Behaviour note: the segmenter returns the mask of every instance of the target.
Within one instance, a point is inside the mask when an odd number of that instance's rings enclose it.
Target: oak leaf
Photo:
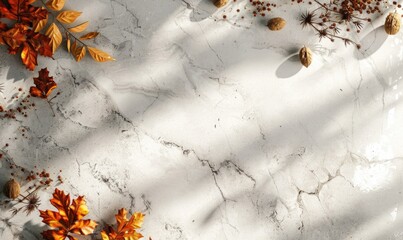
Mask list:
[[[89,212],[89,211],[85,203],[84,197],[80,196],[71,202],[69,193],[67,196],[63,191],[56,188],[54,194],[53,192],[53,197],[50,201],[53,206],[59,211],[57,212],[49,210],[43,211],[40,210],[40,215],[43,219],[42,221],[46,224],[55,229],[42,232],[43,237],[48,240],[63,240],[67,238],[71,240],[77,239],[69,234],[71,233],[81,235],[87,235],[92,234],[97,224],[97,223],[91,220],[83,220],[84,216],[86,216]]]
[[[50,95],[53,90],[57,87],[57,85],[54,81],[52,76],[50,78],[48,69],[46,68],[39,70],[39,76],[36,78],[34,78],[34,82],[35,86],[30,87],[30,94],[35,97],[46,98]],[[53,204],[52,201],[51,199],[51,203]],[[54,196],[55,198],[55,193]]]
[[[119,212],[115,216],[117,223],[116,230],[110,226],[107,225],[103,231],[101,232],[102,240],[136,240],[140,239],[144,236],[135,230],[140,228],[143,222],[144,214],[138,212],[133,214],[128,220],[127,217],[127,210],[123,208],[118,211]]]

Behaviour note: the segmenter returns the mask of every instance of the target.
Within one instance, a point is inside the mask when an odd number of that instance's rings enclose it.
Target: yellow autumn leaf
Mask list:
[[[49,39],[50,37],[50,43],[52,50],[53,54],[55,52],[60,45],[62,41],[62,35],[59,29],[55,23],[52,23],[48,29],[47,30],[45,34]]]
[[[108,235],[105,231],[102,231],[101,234],[102,240],[110,240],[109,236]]]
[[[61,10],[64,6],[65,4],[65,0],[49,0],[46,4],[47,7],[53,10],[57,11]]]
[[[74,27],[69,28],[70,33],[71,32],[78,33],[83,31],[88,27],[89,23],[88,21],[86,22],[85,22]]]
[[[70,38],[67,38],[66,45],[67,43],[67,49],[70,54],[71,45],[71,41]]]
[[[98,36],[99,32],[90,32],[80,37],[80,40],[87,40],[92,39]]]
[[[32,30],[35,32],[40,32],[46,25],[48,21],[48,16],[45,17],[47,18],[37,21],[36,20],[33,24]]]
[[[76,46],[73,52],[73,55],[75,58],[77,62],[81,61],[82,59],[86,54],[86,47],[84,46],[78,46],[77,48]]]
[[[57,20],[61,22],[66,24],[73,23],[81,14],[81,12],[75,11],[63,11],[57,16]]]
[[[90,47],[88,45],[88,51],[93,59],[96,61],[101,62],[112,61],[116,60],[108,54],[96,48]]]

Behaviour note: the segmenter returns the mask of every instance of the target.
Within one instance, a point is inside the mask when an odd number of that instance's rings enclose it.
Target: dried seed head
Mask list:
[[[400,28],[400,15],[396,13],[389,13],[385,21],[385,29],[386,33],[390,35],[394,35],[399,32]]]
[[[6,197],[13,199],[15,199],[19,196],[20,192],[20,184],[16,181],[13,179],[11,180],[9,180],[4,186],[3,191]]]
[[[212,0],[214,1],[214,5],[218,8],[222,7],[227,4],[228,0]]]
[[[300,61],[307,69],[312,62],[312,53],[310,49],[306,47],[304,47],[300,49],[299,54]]]
[[[273,18],[269,20],[267,25],[270,30],[275,31],[281,30],[286,25],[286,21],[282,18],[278,17],[274,18]]]

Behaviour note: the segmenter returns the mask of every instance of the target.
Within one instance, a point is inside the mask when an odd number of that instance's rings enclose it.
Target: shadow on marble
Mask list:
[[[191,4],[184,1],[182,1],[186,3],[188,9],[192,9],[192,13],[190,15],[190,20],[193,22],[199,22],[204,20],[210,17],[217,11],[217,7],[215,7],[211,0],[201,0],[197,5],[197,6],[192,7]]]
[[[295,75],[302,69],[302,65],[300,62],[298,53],[297,53],[290,56],[277,68],[276,72],[276,76],[280,78],[289,78]]]
[[[7,68],[8,68],[6,78],[8,80],[13,80],[14,82],[24,80],[28,77],[30,73],[23,65],[20,58],[19,59],[19,55],[10,55],[5,47],[0,47],[0,55],[2,56],[0,60],[0,69]],[[1,70],[0,73],[1,75]]]
[[[372,31],[365,36],[363,38],[360,42],[361,43],[361,47],[360,49],[356,49],[354,53],[356,58],[361,60],[369,57],[372,55],[381,48],[389,36],[385,33],[384,26],[382,25]]]
[[[25,240],[42,239],[42,237],[41,232],[45,230],[46,229],[45,225],[40,226],[39,224],[33,224],[32,220],[30,220],[23,225],[21,233],[20,232],[18,240]]]

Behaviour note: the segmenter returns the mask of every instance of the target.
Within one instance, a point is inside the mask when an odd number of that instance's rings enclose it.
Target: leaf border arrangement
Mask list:
[[[95,228],[98,224],[94,221],[90,219],[83,219],[89,212],[84,196],[79,196],[71,201],[69,193],[66,195],[63,191],[56,188],[53,194],[53,198],[49,202],[59,211],[45,210],[39,210],[42,221],[44,223],[51,227],[53,229],[46,230],[41,233],[44,239],[49,240],[63,240],[67,238],[70,240],[78,240],[77,235],[86,236],[94,233]],[[124,208],[121,208],[115,216],[117,224],[116,229],[109,225],[107,223],[101,233],[102,240],[137,240],[143,238],[143,235],[136,231],[141,228],[144,220],[144,214],[139,212],[133,213],[130,218],[127,218],[128,211]]]
[[[53,54],[59,49],[64,40],[68,51],[78,63],[85,57],[87,52],[95,61],[100,62],[114,61],[115,59],[107,53],[95,47],[88,45],[85,41],[96,38],[100,32],[90,32],[83,34],[89,25],[89,21],[76,23],[82,13],[74,10],[64,10],[65,0],[49,0],[45,3],[44,0],[0,0],[0,45],[4,45],[8,47],[8,52],[13,55],[20,54],[22,62],[28,70],[33,71],[38,64],[38,55],[53,58]],[[36,97],[47,98],[54,88],[49,91],[40,93],[39,91],[31,91],[31,95]],[[2,22],[3,17],[13,24],[12,25]],[[78,37],[74,34],[82,34]],[[39,74],[43,74],[42,69]]]

